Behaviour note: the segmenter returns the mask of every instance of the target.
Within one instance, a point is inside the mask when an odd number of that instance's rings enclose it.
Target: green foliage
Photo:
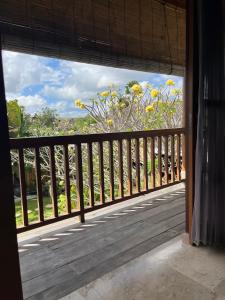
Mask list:
[[[23,107],[22,107],[19,105],[17,100],[11,100],[7,102],[7,110],[9,129],[10,137],[18,137],[22,135],[24,127],[24,114]]]
[[[93,119],[90,115],[88,115],[84,117],[75,118],[74,121],[74,130],[78,132],[87,132],[85,131],[89,129],[88,128],[94,124],[96,124],[96,121],[94,120]]]

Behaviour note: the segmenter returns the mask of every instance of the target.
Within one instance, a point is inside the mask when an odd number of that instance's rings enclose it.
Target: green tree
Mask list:
[[[24,111],[23,107],[19,105],[17,100],[9,100],[7,103],[7,111],[9,127],[9,131],[10,137],[19,137],[23,135],[24,127]]]

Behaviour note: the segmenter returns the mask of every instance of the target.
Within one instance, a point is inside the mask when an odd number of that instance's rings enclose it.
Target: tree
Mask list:
[[[19,137],[23,135],[24,125],[24,108],[19,105],[17,100],[9,100],[7,103],[7,113],[8,117],[9,131],[10,137]]]
[[[85,104],[79,99],[75,100],[75,105],[81,109],[85,109],[89,115],[95,122],[89,131],[98,132],[115,132],[128,131],[147,130],[179,127],[182,123],[182,112],[183,108],[182,99],[182,93],[181,89],[175,88],[175,84],[170,78],[166,83],[166,84],[157,89],[150,84],[146,84],[142,86],[135,81],[129,82],[125,87],[125,89],[121,90],[113,85],[109,89],[98,94],[95,98],[91,100],[91,104]]]

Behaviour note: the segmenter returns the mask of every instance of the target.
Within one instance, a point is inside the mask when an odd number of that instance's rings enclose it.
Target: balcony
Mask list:
[[[24,295],[24,299],[58,299],[84,286],[92,281],[184,232],[185,226],[185,200],[183,162],[184,128],[134,132],[54,137],[11,139],[11,155],[14,172],[18,174],[19,184],[19,194],[16,198],[17,226],[20,260]],[[36,193],[31,200],[28,191],[29,186],[27,173],[31,171],[27,163],[34,166],[32,172],[35,176],[35,183]],[[45,185],[47,176],[49,176],[50,196],[50,202],[46,204]],[[62,210],[58,188],[60,182],[61,192],[64,196],[65,206]],[[18,199],[20,201],[21,217],[18,213]],[[37,205],[32,204],[33,214],[31,219],[31,202]],[[76,191],[71,192],[71,185]]]

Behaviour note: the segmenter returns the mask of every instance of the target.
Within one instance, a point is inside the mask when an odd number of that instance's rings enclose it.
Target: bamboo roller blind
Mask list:
[[[3,49],[48,56],[89,63],[169,74],[183,75],[185,60],[185,9],[159,0],[0,0],[0,26]]]

